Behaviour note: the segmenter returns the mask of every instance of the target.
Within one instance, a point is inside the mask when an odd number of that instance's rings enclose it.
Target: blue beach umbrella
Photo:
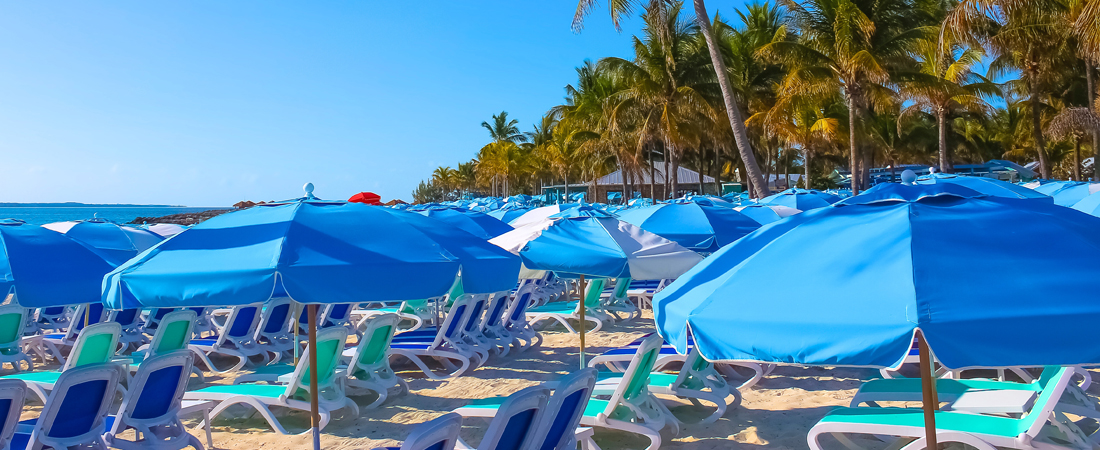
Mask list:
[[[484,213],[461,208],[434,206],[416,212],[459,228],[469,233],[487,240],[512,230],[511,226],[499,220]]]
[[[93,250],[63,234],[16,220],[0,220],[0,295],[15,293],[19,304],[30,308],[57,306],[81,303],[94,303],[100,301],[100,287],[104,275],[115,267]]]
[[[160,235],[147,230],[121,225],[102,219],[60,222],[43,225],[43,227],[63,234],[87,246],[114,266],[120,265],[163,240]]]
[[[620,220],[630,223],[675,242],[686,248],[701,252],[713,252],[755,230],[760,227],[760,223],[729,207],[713,206],[709,199],[702,198],[698,201],[686,200],[642,208],[637,208],[622,212],[619,216]]]
[[[1072,209],[1076,210],[1095,216],[1100,217],[1100,193],[1093,193],[1076,203],[1072,205]]]
[[[939,172],[917,178],[916,183],[924,185],[928,184],[947,183],[960,185],[974,190],[980,193],[992,196],[1012,198],[1035,199],[1051,202],[1054,200],[1049,196],[1021,186],[995,179],[983,177],[961,176]]]
[[[796,209],[780,206],[757,204],[746,204],[733,208],[737,211],[759,223],[762,225],[766,225],[792,215],[802,212]]]
[[[508,221],[508,224],[516,228],[532,223],[541,222],[551,215],[556,214],[569,209],[578,205],[578,203],[565,203],[561,204],[554,204],[529,210],[520,216]]]
[[[908,353],[915,336],[947,368],[1064,365],[1100,363],[1100,346],[1093,345],[1093,328],[1100,320],[1100,303],[1094,283],[1100,276],[1093,249],[1100,249],[1100,218],[1044,202],[987,196],[957,185],[939,184],[924,186],[890,185],[873,193],[853,197],[837,205],[800,214],[764,228],[720,250],[654,297],[655,322],[661,334],[681,352],[687,351],[688,328],[699,351],[710,361],[761,361],[807,365],[899,367]],[[784,284],[784,296],[775,298],[775,280],[790,276],[790,255],[799,255],[799,283]],[[1048,236],[1043,245],[1021,252],[1016,246],[1000,244],[1036,237]],[[1027,330],[1028,339],[1004,339],[1004,330]],[[932,409],[927,408],[925,425],[935,430]],[[935,404],[930,391],[926,391],[926,408]]]
[[[840,197],[819,191],[810,189],[802,189],[792,188],[764,198],[758,202],[762,204],[784,206],[804,211],[828,206],[840,200]]]
[[[1060,180],[1039,180],[1039,185],[1032,189],[1045,195],[1051,196],[1058,190],[1083,183],[1079,182]]]
[[[531,209],[525,207],[521,207],[517,205],[507,206],[500,209],[494,210],[487,213],[486,214],[499,220],[507,224],[525,213]]]
[[[1100,184],[1086,183],[1080,183],[1068,184],[1057,190],[1051,194],[1054,204],[1062,206],[1070,207],[1092,194],[1100,190]]]

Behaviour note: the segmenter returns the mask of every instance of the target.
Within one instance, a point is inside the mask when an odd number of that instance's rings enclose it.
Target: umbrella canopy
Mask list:
[[[307,199],[279,204],[269,204],[217,216],[199,224],[119,267],[104,279],[103,300],[113,308],[128,308],[140,305],[162,307],[251,304],[268,300],[278,281],[293,300],[308,304],[417,299],[441,295],[452,286],[461,263],[424,233],[409,224],[408,213],[356,203],[324,202]],[[514,285],[516,273],[500,275],[511,278],[508,287]]]
[[[44,225],[41,227],[61,233],[85,245],[113,266],[120,265],[163,240],[162,236],[147,230],[121,225],[103,219],[57,222]]]
[[[804,211],[828,206],[841,200],[840,197],[820,191],[809,189],[802,189],[792,188],[764,198],[759,201],[759,203],[769,205],[784,206]]]
[[[729,207],[714,206],[708,199],[702,198],[697,201],[682,201],[623,211],[619,216],[620,220],[630,223],[675,242],[686,248],[701,252],[713,252],[757,229],[761,224],[749,217]]]
[[[925,186],[891,185],[872,194],[853,197],[833,207],[807,212],[762,229],[719,251],[655,296],[654,307],[657,328],[679,351],[686,351],[688,326],[698,348],[708,360],[748,360],[817,365],[898,367],[908,354],[918,329],[939,361],[949,368],[1062,365],[1100,362],[1100,346],[1092,345],[1091,330],[1100,317],[1095,281],[1100,275],[1100,266],[1092,262],[1100,248],[1100,219],[1044,202],[986,196],[957,185],[937,184]],[[791,275],[790,256],[800,255],[797,274],[801,282],[784,284],[783,296],[775,297],[775,281]],[[1024,251],[1007,243],[1034,236],[1050,236],[1043,244]],[[1027,339],[1004,340],[1005,330],[1027,330]]]
[[[802,212],[797,209],[782,206],[755,204],[750,204],[736,207],[734,209],[739,212],[763,225],[765,225]]]
[[[986,195],[1011,198],[1036,199],[1053,202],[1051,197],[1031,189],[992,178],[954,175],[939,172],[917,178],[917,184],[928,184],[947,183],[960,185]]]
[[[540,222],[544,220],[548,217],[578,205],[575,203],[567,203],[563,204],[555,204],[543,207],[536,208],[528,211],[508,223],[515,228],[521,227],[531,223]]]
[[[1072,205],[1073,209],[1095,216],[1100,217],[1100,193],[1093,193],[1076,203]]]
[[[349,202],[361,203],[371,205],[382,205],[381,199],[380,195],[370,192],[361,192],[354,195],[348,199],[348,203]]]
[[[703,259],[698,254],[662,237],[612,217],[577,216],[548,219],[519,228],[490,240],[490,242],[519,255],[525,267],[529,269],[553,271],[562,277],[575,277],[581,275],[596,277],[627,277],[644,280],[676,278]]]
[[[487,213],[486,214],[503,222],[508,224],[532,209],[515,205],[507,205],[503,208],[494,210]]]
[[[513,229],[513,227],[495,218],[480,212],[461,208],[434,206],[428,208],[415,211],[425,216],[433,218],[459,228],[471,234],[487,240],[505,233]]]
[[[1084,183],[1079,182],[1059,180],[1040,180],[1038,186],[1031,188],[1034,190],[1045,195],[1051,196],[1057,191],[1066,187]]]
[[[43,307],[96,302],[100,301],[100,288],[103,277],[115,267],[86,245],[78,242],[68,236],[39,226],[29,225],[17,220],[0,220],[0,296],[15,292],[20,305],[27,307]]]
[[[1100,191],[1100,183],[1077,183],[1073,184],[1068,184],[1055,191],[1051,194],[1054,204],[1062,206],[1070,207],[1092,194]]]
[[[150,224],[144,225],[141,227],[164,238],[168,238],[188,229],[186,226],[175,224],[163,224],[160,223],[156,224]]]

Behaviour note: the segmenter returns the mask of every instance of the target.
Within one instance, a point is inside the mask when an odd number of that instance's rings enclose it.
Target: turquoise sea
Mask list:
[[[96,217],[113,221],[117,223],[127,223],[137,217],[157,217],[173,214],[199,212],[214,209],[229,209],[224,207],[186,207],[164,206],[101,206],[90,205],[86,206],[0,206],[0,219],[19,219],[31,224],[40,225],[54,222],[91,219]]]

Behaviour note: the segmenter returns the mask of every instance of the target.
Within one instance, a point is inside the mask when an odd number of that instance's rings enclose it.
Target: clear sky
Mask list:
[[[345,198],[364,189],[411,201],[411,190],[436,167],[468,160],[489,139],[480,122],[505,109],[527,130],[549,107],[563,99],[563,86],[575,80],[574,68],[587,58],[631,55],[630,37],[641,21],[633,19],[617,34],[603,6],[588,18],[584,32],[575,35],[569,28],[576,0],[385,1],[370,1],[4,2],[0,15],[0,202],[148,203],[219,207],[243,200],[273,200],[300,196],[303,183],[314,182],[319,198]],[[710,1],[708,7],[728,9],[741,1]]]

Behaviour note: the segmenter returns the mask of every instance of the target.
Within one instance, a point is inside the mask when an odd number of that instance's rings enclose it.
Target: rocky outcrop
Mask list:
[[[132,224],[146,224],[163,223],[185,225],[192,225],[221,214],[232,211],[232,209],[216,209],[199,212],[175,214],[158,217],[138,217],[129,222]]]

